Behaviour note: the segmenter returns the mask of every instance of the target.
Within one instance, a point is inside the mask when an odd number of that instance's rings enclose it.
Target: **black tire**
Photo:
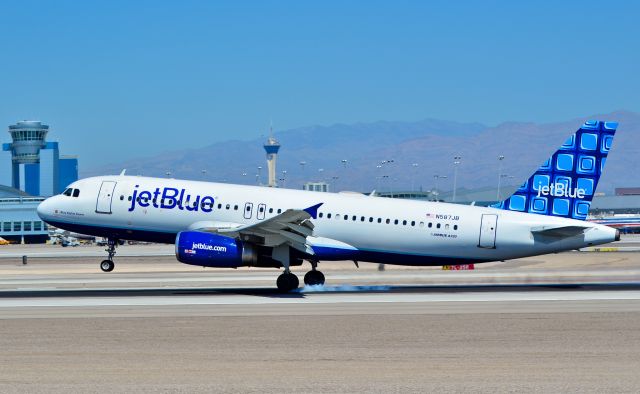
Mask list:
[[[101,270],[104,272],[112,272],[115,266],[114,262],[110,260],[103,260],[100,265]]]
[[[277,279],[277,286],[279,291],[286,293],[298,288],[299,284],[299,280],[295,274],[289,273],[282,273]]]
[[[298,277],[294,274],[290,273],[290,280],[291,290],[297,289],[299,286],[299,281]]]
[[[325,278],[322,272],[316,270],[312,270],[312,271],[307,272],[304,277],[304,281],[305,285],[313,286],[320,285],[324,285],[325,282]]]

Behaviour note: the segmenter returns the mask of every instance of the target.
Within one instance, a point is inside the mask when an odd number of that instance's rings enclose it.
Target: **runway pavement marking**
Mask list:
[[[59,307],[92,307],[115,306],[164,306],[187,305],[247,305],[302,304],[390,303],[488,302],[561,301],[631,300],[640,300],[640,291],[594,291],[590,292],[580,291],[543,291],[534,293],[512,292],[488,293],[484,292],[465,293],[429,294],[357,293],[359,294],[328,293],[275,296],[227,295],[223,294],[190,296],[177,295],[173,296],[110,297],[45,298],[24,298],[0,299],[0,308]]]

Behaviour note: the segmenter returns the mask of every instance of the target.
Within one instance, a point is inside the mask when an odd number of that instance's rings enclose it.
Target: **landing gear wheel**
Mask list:
[[[305,285],[313,286],[320,285],[324,285],[325,281],[325,277],[322,272],[316,270],[312,270],[312,271],[307,272],[304,277],[304,281]]]
[[[298,288],[299,284],[299,280],[296,275],[290,272],[286,272],[282,274],[277,278],[277,286],[279,291],[284,292],[289,292],[293,290]]]
[[[114,269],[115,265],[113,259],[116,253],[115,249],[118,243],[118,240],[109,238],[107,242],[107,249],[104,250],[108,253],[108,258],[100,263],[100,267],[103,272],[110,272]]]
[[[113,261],[109,260],[103,260],[100,265],[101,270],[104,272],[110,272],[114,269],[115,265]]]

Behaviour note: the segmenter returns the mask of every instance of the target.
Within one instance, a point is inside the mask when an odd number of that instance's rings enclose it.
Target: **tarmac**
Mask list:
[[[319,267],[327,277],[326,285],[283,295],[273,290],[278,270],[260,269],[217,270],[186,266],[174,261],[172,245],[126,245],[119,248],[114,273],[100,273],[101,248],[86,246],[74,248],[11,245],[0,248],[0,392],[179,392],[334,393],[377,392],[639,392],[640,383],[640,252],[573,252],[478,265],[471,271],[444,271],[436,267],[396,267],[362,263],[357,269],[352,262],[321,263]],[[300,278],[309,266],[293,268]],[[26,266],[22,264],[22,255],[28,255]]]

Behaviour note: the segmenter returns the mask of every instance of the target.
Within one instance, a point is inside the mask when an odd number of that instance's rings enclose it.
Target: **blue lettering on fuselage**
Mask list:
[[[138,190],[139,185],[135,185],[131,201],[131,206],[127,209],[130,212],[134,211],[137,206],[148,208],[151,204],[154,208],[167,209],[175,209],[191,211],[196,211],[200,210],[207,213],[213,211],[214,203],[215,199],[211,196],[192,195],[185,189],[180,189],[169,187],[157,188],[153,191],[142,190]]]

